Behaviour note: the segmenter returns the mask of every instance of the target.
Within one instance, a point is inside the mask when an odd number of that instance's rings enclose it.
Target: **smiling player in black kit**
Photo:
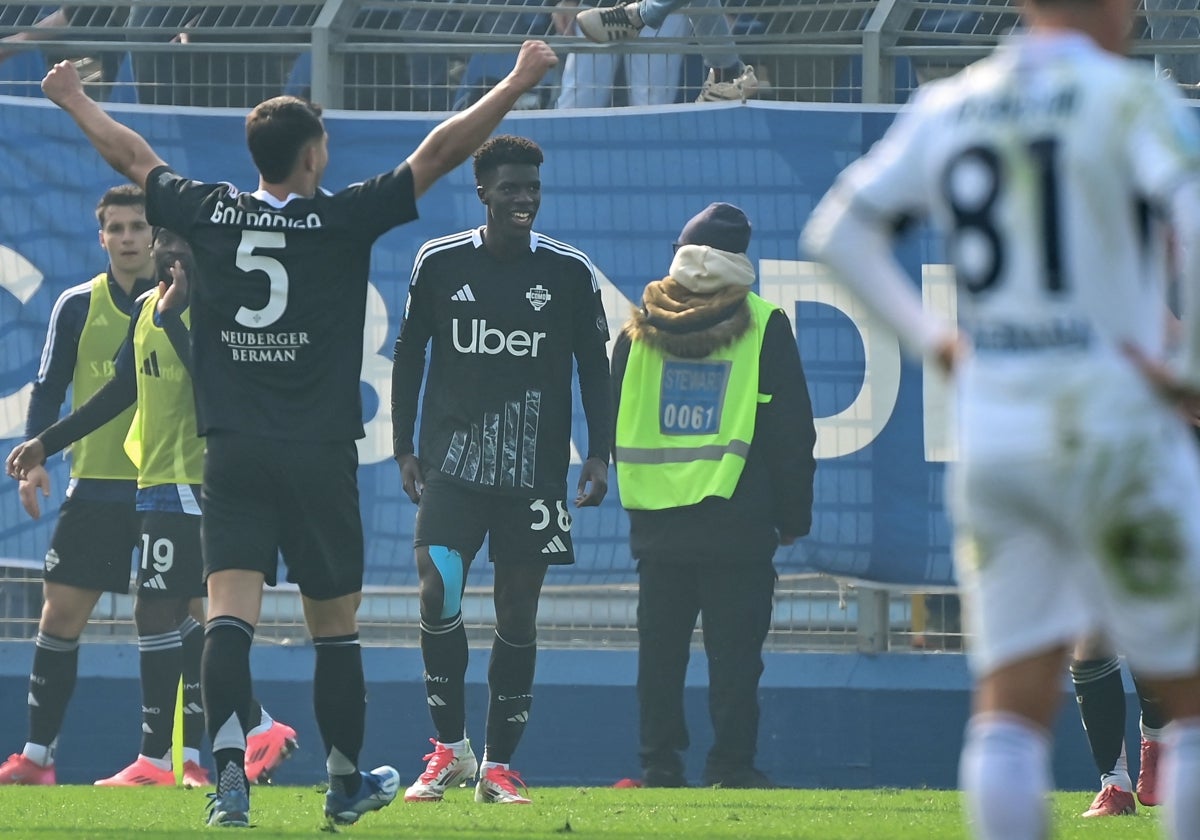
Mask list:
[[[86,93],[72,63],[58,63],[41,83],[45,94],[69,114],[108,163],[147,191],[147,218],[184,236],[193,247],[198,273],[191,301],[193,367],[199,432],[206,437],[202,547],[210,603],[200,681],[218,777],[208,824],[230,828],[250,825],[249,792],[243,767],[251,698],[250,647],[261,609],[263,581],[273,582],[279,553],[302,594],[304,615],[315,646],[314,705],[329,774],[324,810],[329,822],[347,824],[392,802],[399,789],[399,772],[386,765],[367,773],[357,769],[364,738],[366,693],[356,617],[363,580],[363,534],[358,502],[356,439],[363,436],[360,378],[370,251],[378,236],[417,217],[415,200],[480,146],[524,92],[535,86],[557,59],[545,42],[525,41],[512,71],[474,105],[442,122],[397,167],[332,194],[319,187],[330,155],[320,107],[295,97],[274,97],[253,108],[246,120],[247,143],[259,175],[258,190],[243,193],[230,184],[192,181],[174,173],[140,135],[109,117]]]
[[[607,491],[607,466],[611,443],[611,393],[605,346],[609,335],[596,272],[585,253],[531,229],[540,205],[542,150],[529,139],[504,134],[485,143],[473,156],[478,196],[487,209],[486,225],[428,241],[418,252],[411,278],[405,318],[395,347],[392,391],[395,453],[406,494],[418,507],[414,541],[420,582],[421,640],[428,702],[437,736],[425,770],[406,792],[406,801],[440,801],[448,787],[478,778],[476,802],[528,804],[522,779],[508,764],[529,718],[536,652],[536,619],[539,596],[548,565],[574,563],[565,484],[571,450],[572,366],[577,366],[589,444],[574,501],[575,507],[598,506]],[[495,631],[488,674],[489,704],[482,765],[477,762],[465,732],[464,680],[469,651],[460,607],[468,570],[487,533],[495,569]],[[421,415],[420,447],[414,447],[414,430],[427,350],[432,350]]]

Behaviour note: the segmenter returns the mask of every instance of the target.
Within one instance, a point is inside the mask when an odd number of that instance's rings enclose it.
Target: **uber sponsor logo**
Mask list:
[[[519,357],[527,356],[538,357],[540,341],[546,338],[547,333],[516,330],[506,334],[501,330],[488,327],[486,319],[473,319],[461,323],[456,317],[452,322],[452,338],[455,349],[461,353],[493,355],[504,353]]]

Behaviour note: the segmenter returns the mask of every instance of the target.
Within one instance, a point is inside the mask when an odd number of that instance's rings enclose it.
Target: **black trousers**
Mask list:
[[[709,711],[715,739],[707,758],[705,781],[753,766],[759,725],[758,685],[763,669],[761,651],[769,629],[776,575],[768,557],[741,564],[671,564],[643,557],[638,568],[640,580],[638,610],[639,651],[637,688],[640,711],[640,757],[643,768],[670,773],[683,772],[681,753],[689,744],[684,712],[684,689],[691,639],[698,615],[702,618],[703,638],[709,669]]]

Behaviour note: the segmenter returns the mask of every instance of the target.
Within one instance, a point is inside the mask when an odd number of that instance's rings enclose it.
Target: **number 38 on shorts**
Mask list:
[[[525,502],[528,518],[528,530],[523,537],[514,537],[514,542],[519,544],[521,553],[538,558],[553,565],[574,563],[574,556],[571,535],[572,518],[564,499],[530,499]]]

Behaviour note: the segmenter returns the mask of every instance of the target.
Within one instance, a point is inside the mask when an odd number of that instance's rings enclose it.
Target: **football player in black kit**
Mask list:
[[[199,272],[191,300],[193,367],[199,432],[206,437],[202,546],[210,601],[201,676],[207,724],[216,759],[217,789],[209,814],[209,825],[249,826],[249,795],[244,772],[245,732],[251,701],[249,650],[261,607],[263,583],[274,581],[278,552],[302,595],[306,621],[315,645],[314,704],[330,777],[324,814],[333,823],[350,823],[394,800],[400,777],[392,766],[360,773],[357,764],[363,742],[365,691],[356,617],[362,589],[363,539],[358,503],[356,439],[363,436],[359,384],[370,250],[379,235],[418,216],[414,200],[479,147],[521,95],[538,83],[557,58],[545,43],[531,40],[523,45],[512,72],[471,108],[444,121],[396,168],[332,194],[318,188],[329,157],[320,108],[295,97],[276,97],[259,104],[247,117],[247,143],[260,177],[257,191],[243,194],[229,184],[193,182],[171,171],[141,136],[112,119],[86,94],[71,62],[58,63],[41,83],[46,95],[69,114],[108,163],[147,192],[147,218],[184,236],[191,243]]]
[[[528,139],[506,135],[492,138],[474,154],[477,194],[486,208],[486,225],[429,241],[419,250],[412,273],[405,317],[394,352],[392,404],[395,452],[406,494],[418,505],[414,543],[420,582],[421,640],[428,702],[437,736],[425,770],[405,793],[406,801],[438,801],[448,787],[470,781],[479,771],[476,802],[528,804],[522,780],[508,765],[530,715],[536,648],[536,613],[547,565],[574,562],[565,478],[571,453],[572,367],[577,366],[589,444],[574,503],[578,507],[599,505],[607,490],[611,398],[605,348],[608,332],[595,269],[584,252],[532,230],[541,197],[541,149]],[[478,764],[465,732],[464,679],[469,653],[460,604],[470,564],[488,534],[494,573],[495,632],[488,671],[489,703],[482,764]],[[418,449],[413,438],[427,349],[432,346]]]

